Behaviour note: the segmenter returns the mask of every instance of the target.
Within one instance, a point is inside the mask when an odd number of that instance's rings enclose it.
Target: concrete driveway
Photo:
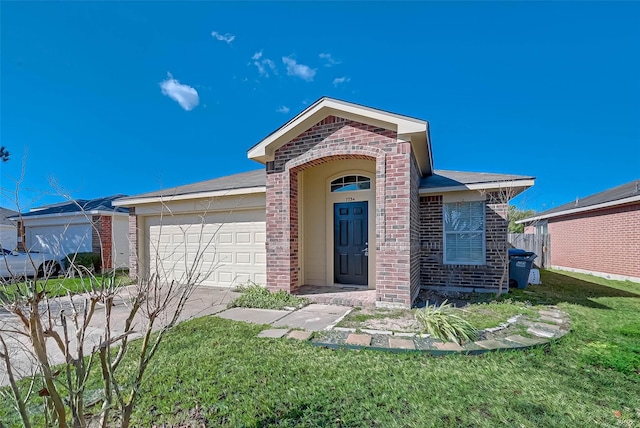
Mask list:
[[[14,373],[19,378],[32,375],[37,367],[35,360],[30,349],[28,338],[15,333],[8,333],[12,330],[24,331],[22,325],[13,314],[0,307],[0,333],[8,345]],[[238,294],[227,289],[207,287],[202,286],[195,289],[180,315],[179,322],[191,319],[214,314],[224,311],[227,307],[227,303],[236,298]],[[124,287],[119,293],[112,308],[112,337],[116,337],[124,331],[125,322],[130,310],[130,298],[133,287]],[[85,353],[89,353],[100,341],[104,333],[105,315],[105,309],[103,305],[97,305],[96,311],[86,332],[85,342]],[[63,331],[60,319],[60,314],[63,310],[68,317],[71,313],[73,303],[78,308],[87,297],[81,294],[73,296],[73,301],[66,296],[55,300],[50,305],[53,318],[55,322],[54,330],[62,335]],[[48,353],[53,364],[60,364],[64,362],[64,356],[52,340],[48,340]],[[140,337],[143,326],[140,314],[134,320],[134,331],[133,338]],[[9,384],[5,365],[0,361],[0,387]],[[168,320],[160,319],[157,323],[157,328],[165,324]],[[76,351],[75,346],[71,346],[72,356]],[[71,330],[70,335],[75,334]]]

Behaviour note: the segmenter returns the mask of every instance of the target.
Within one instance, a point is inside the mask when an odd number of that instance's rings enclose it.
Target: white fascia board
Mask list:
[[[32,215],[20,217],[21,216],[15,216],[11,218],[17,221],[21,221],[25,222],[36,221],[39,219],[60,218],[73,218],[77,217],[84,218],[87,216],[100,215],[115,216],[113,215],[122,216],[128,216],[128,213],[124,213],[112,211],[98,210],[92,210],[90,211],[79,212],[71,213],[58,213],[38,215]]]
[[[483,183],[475,183],[463,185],[432,188],[423,188],[419,189],[419,194],[440,194],[449,192],[473,190],[497,190],[509,188],[521,187],[528,188],[534,185],[535,180],[512,180],[510,181]]]
[[[176,195],[171,195],[147,197],[135,198],[129,198],[125,200],[118,200],[111,202],[115,206],[123,206],[128,207],[143,204],[162,202],[168,202],[195,199],[201,199],[217,197],[233,196],[251,194],[266,193],[266,186],[259,186],[259,187],[214,191],[193,193]]]
[[[635,202],[640,202],[640,195],[626,198],[588,206],[556,212],[545,215],[536,216],[516,221],[517,225],[518,224],[526,223],[555,217],[562,216],[594,210],[612,207],[618,205],[622,205]]]
[[[280,129],[269,136],[248,151],[248,158],[262,162],[271,160],[276,148],[267,149],[273,143],[279,144],[278,139],[283,144],[303,131],[297,128],[307,129],[326,116],[332,115],[343,116],[354,119],[367,119],[371,121],[392,124],[398,134],[407,135],[421,132],[426,133],[427,122],[422,120],[407,117],[333,99],[324,99],[310,107]],[[314,117],[321,114],[321,110],[327,110],[325,116],[321,118]]]

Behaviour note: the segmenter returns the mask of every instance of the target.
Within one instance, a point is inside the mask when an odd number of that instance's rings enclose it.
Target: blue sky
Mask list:
[[[13,188],[12,179],[19,176],[24,154],[27,149],[22,207],[60,200],[48,183],[52,178],[75,197],[89,198],[121,193],[130,195],[260,168],[246,157],[246,150],[321,96],[329,96],[430,121],[435,167],[441,169],[511,173],[537,176],[536,185],[514,201],[520,206],[542,210],[640,178],[640,3],[586,2],[546,3],[530,2],[369,3],[119,2],[2,2],[0,9],[0,143],[12,152],[12,160],[0,166],[2,189]],[[3,197],[1,206],[11,207]]]

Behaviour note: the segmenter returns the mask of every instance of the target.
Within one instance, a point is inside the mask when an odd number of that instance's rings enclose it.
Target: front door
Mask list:
[[[368,202],[334,203],[334,283],[368,285]]]

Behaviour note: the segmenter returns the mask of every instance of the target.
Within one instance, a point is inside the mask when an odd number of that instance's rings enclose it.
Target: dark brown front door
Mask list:
[[[334,283],[368,285],[368,202],[334,203]]]

